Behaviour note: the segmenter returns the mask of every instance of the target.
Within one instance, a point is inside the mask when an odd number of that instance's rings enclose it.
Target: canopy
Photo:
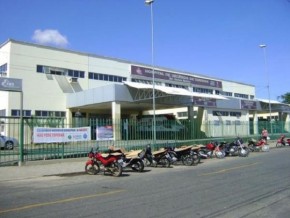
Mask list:
[[[167,94],[174,95],[190,96],[194,97],[209,98],[214,99],[225,100],[228,99],[224,97],[219,95],[214,95],[210,94],[202,93],[191,92],[187,90],[182,88],[171,87],[156,85],[155,84],[154,89],[162,92]],[[146,84],[133,82],[125,81],[124,80],[124,84],[133,88],[140,89],[144,89],[149,90],[147,89],[153,90],[153,85],[151,84]]]

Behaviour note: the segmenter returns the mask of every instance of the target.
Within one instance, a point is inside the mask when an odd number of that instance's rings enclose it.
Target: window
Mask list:
[[[43,66],[39,65],[37,65],[37,72],[39,73],[43,73]]]
[[[242,98],[247,99],[249,98],[249,95],[237,93],[234,93],[234,96],[238,98]]]
[[[21,113],[20,114],[20,110],[16,109],[12,109],[11,112],[11,116],[18,117],[20,117]],[[23,113],[23,117],[31,117],[31,110],[24,110],[22,111]]]
[[[152,80],[144,80],[132,78],[131,81],[134,82],[146,84],[152,84]],[[156,82],[155,80],[155,84],[158,85],[162,85],[162,83],[160,82]],[[127,78],[124,78],[125,80],[122,81],[126,81],[126,79]]]
[[[39,73],[45,73],[55,75],[59,75],[72,77],[79,78],[85,78],[85,72],[83,71],[69,69],[56,67],[46,66],[41,65],[37,65],[36,68],[36,72]]]
[[[241,117],[241,112],[230,112],[230,116]]]
[[[227,111],[213,111],[213,116],[229,116],[229,112]]]
[[[104,74],[89,72],[89,79],[97,80],[101,80],[113,82],[121,82],[126,81],[126,78],[124,77],[116,76],[114,75]]]
[[[7,63],[6,63],[0,66],[0,76],[6,76],[7,74]]]
[[[214,120],[214,125],[219,126],[220,125],[220,121],[218,120]]]
[[[4,109],[0,110],[0,116],[6,116],[6,111],[7,110]]]
[[[66,116],[66,112],[62,111],[48,111],[36,110],[35,113],[36,116],[39,117],[64,117]]]
[[[213,94],[213,90],[211,89],[209,89],[203,88],[194,87],[192,88],[193,92],[204,93],[209,94]]]
[[[225,124],[227,125],[231,125],[231,121],[229,120],[225,120]]]
[[[186,86],[177,84],[165,83],[165,86],[170,87],[181,88],[186,89],[189,87]]]

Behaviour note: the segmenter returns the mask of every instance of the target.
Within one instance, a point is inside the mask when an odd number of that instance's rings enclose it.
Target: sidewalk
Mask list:
[[[26,179],[52,175],[56,175],[72,173],[79,173],[84,172],[85,166],[85,162],[89,159],[86,157],[84,158],[63,159],[53,160],[31,161],[24,163],[23,166],[12,166],[0,167],[0,183],[6,181]]]
[[[84,172],[85,162],[89,159],[86,157],[82,158],[64,159],[51,160],[31,161],[24,163],[23,166],[14,166],[0,167],[0,183],[2,182],[9,181],[33,178],[56,175],[74,173],[80,173]],[[276,141],[269,141],[269,145],[270,149],[276,148]]]

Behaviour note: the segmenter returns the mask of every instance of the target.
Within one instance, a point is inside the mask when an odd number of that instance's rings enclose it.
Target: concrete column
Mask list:
[[[196,136],[200,138],[200,137],[204,137],[204,133],[202,133],[202,129],[201,131],[203,121],[203,117],[205,112],[205,108],[203,107],[198,107],[197,116],[195,124],[195,132]]]
[[[193,105],[191,105],[187,107],[188,114],[188,118],[189,120],[193,120],[194,118],[194,109]]]
[[[289,124],[290,120],[290,116],[289,113],[282,113],[281,116],[281,121],[284,121],[285,125],[284,127],[285,131],[289,132],[290,129]]]
[[[121,105],[119,103],[113,102],[112,103],[112,116],[113,132],[114,140],[121,140]]]
[[[258,116],[257,111],[254,111],[253,114],[253,134],[255,135],[259,135],[260,134],[258,128]]]

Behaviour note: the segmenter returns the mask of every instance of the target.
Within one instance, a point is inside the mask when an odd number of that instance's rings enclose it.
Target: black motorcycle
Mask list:
[[[192,146],[185,146],[187,147],[176,148],[170,147],[166,147],[167,151],[171,158],[171,163],[173,164],[181,162],[184,165],[189,166],[193,165],[195,160],[192,152],[191,151]]]
[[[166,149],[159,150],[152,153],[151,146],[149,145],[147,145],[145,149],[139,155],[140,158],[142,159],[146,166],[151,166],[155,167],[159,166],[166,167],[170,167],[172,160]]]
[[[109,148],[109,153],[121,153],[119,160],[118,158],[118,162],[122,167],[123,169],[127,168],[131,168],[133,171],[142,172],[144,171],[144,163],[140,157],[139,156],[138,152],[125,152],[120,149],[115,149],[113,146]]]
[[[228,144],[225,144],[224,149],[226,156],[234,156],[247,157],[249,155],[250,151],[248,147],[243,144],[243,140],[241,138],[237,137],[234,141]]]

